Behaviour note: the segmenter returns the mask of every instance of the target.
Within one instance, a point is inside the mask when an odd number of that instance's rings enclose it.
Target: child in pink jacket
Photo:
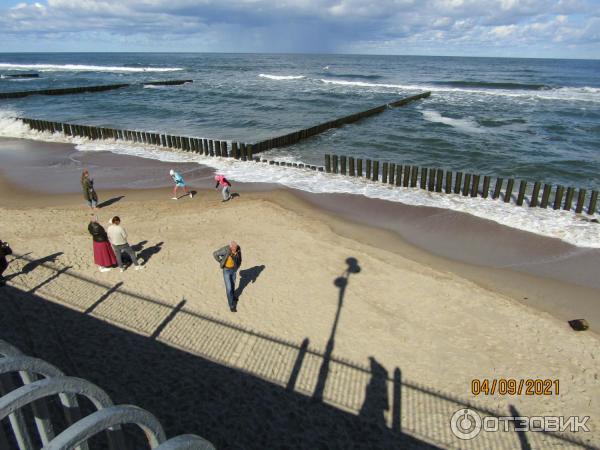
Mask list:
[[[222,175],[216,175],[215,178],[216,183],[215,188],[216,190],[220,185],[222,188],[222,194],[223,198],[222,202],[225,202],[231,199],[231,195],[230,191],[231,183]]]

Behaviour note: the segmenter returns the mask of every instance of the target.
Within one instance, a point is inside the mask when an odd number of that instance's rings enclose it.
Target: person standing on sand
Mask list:
[[[93,179],[90,179],[88,169],[83,170],[81,178],[81,184],[84,198],[87,202],[90,207],[95,210],[97,205],[97,199],[98,201],[97,195],[94,189],[93,183]]]
[[[93,239],[93,247],[94,261],[101,272],[105,272],[110,271],[112,266],[114,266],[117,262],[112,248],[109,242],[106,230],[98,222],[98,218],[93,213],[90,218],[90,222],[88,226],[88,230]]]
[[[5,281],[3,275],[4,271],[8,268],[8,262],[6,256],[12,254],[12,250],[8,244],[0,240],[0,287],[5,286]]]
[[[220,185],[222,188],[222,194],[223,198],[222,202],[225,202],[231,199],[231,192],[230,194],[231,183],[222,175],[216,175],[215,178],[216,183],[215,188],[216,190]]]
[[[236,309],[238,299],[235,296],[235,284],[237,271],[242,263],[242,254],[241,249],[235,241],[231,241],[229,245],[216,250],[213,254],[214,259],[219,263],[223,273],[229,307],[231,312],[237,312],[237,307]]]
[[[180,187],[184,190],[185,194],[188,194],[190,198],[193,198],[193,193],[191,193],[186,185],[182,175],[172,169],[170,171],[170,175],[173,180],[175,184],[173,191],[173,195],[172,200],[178,200],[177,192]]]
[[[135,253],[127,241],[127,233],[124,228],[120,224],[121,222],[119,216],[114,216],[111,221],[107,231],[109,240],[116,256],[117,262],[121,272],[125,271],[122,260],[122,252],[127,253],[135,267],[135,271],[145,268],[139,264]]]

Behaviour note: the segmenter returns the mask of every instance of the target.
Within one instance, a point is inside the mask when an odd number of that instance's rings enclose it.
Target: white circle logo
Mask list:
[[[482,419],[478,413],[470,409],[460,409],[453,414],[450,423],[453,434],[460,439],[465,440],[469,440],[475,438],[480,433],[482,426]]]

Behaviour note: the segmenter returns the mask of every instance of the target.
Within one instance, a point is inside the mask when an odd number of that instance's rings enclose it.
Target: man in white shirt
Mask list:
[[[113,217],[107,230],[107,234],[115,254],[120,271],[123,272],[124,268],[122,260],[122,252],[126,252],[135,266],[135,270],[139,270],[145,268],[138,263],[135,253],[127,241],[127,233],[124,228],[120,224],[120,218],[117,216]]]

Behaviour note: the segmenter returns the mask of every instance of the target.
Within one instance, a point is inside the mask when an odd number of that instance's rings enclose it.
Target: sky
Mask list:
[[[195,52],[320,53],[485,56],[600,59],[600,0],[284,0],[278,1],[256,0],[51,0],[32,2],[28,1],[0,0],[0,52],[122,51]]]

